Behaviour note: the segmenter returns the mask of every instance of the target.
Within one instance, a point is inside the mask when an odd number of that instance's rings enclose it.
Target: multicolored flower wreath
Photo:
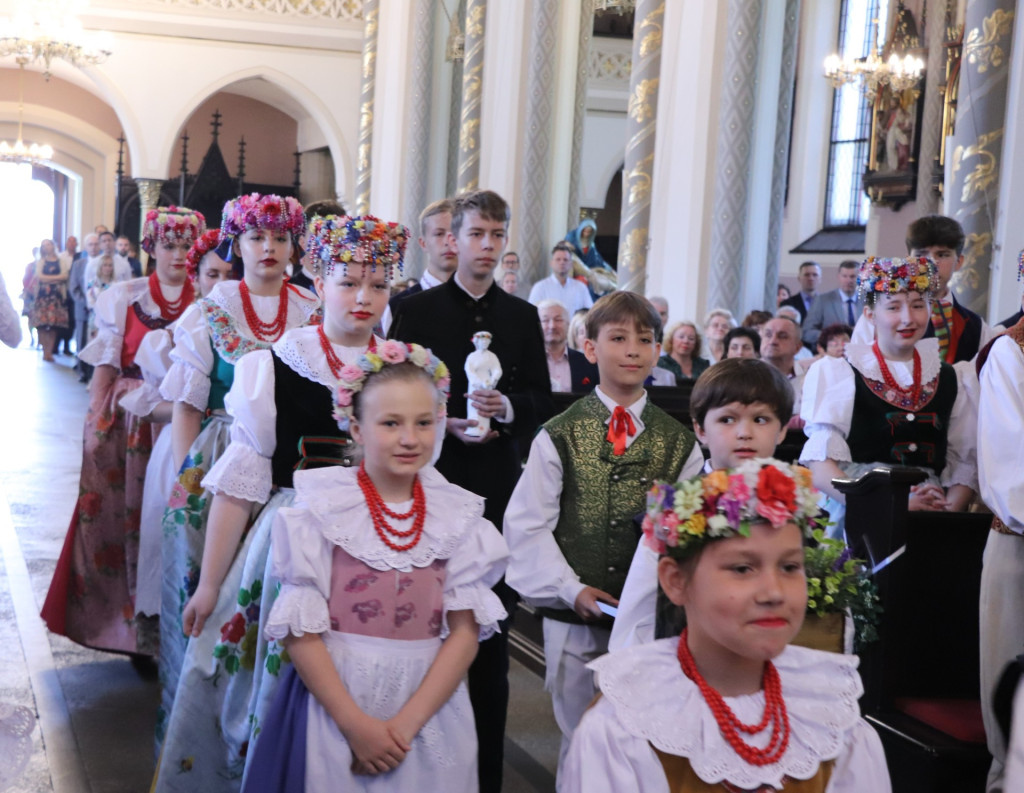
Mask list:
[[[734,469],[722,469],[672,485],[666,482],[657,481],[647,495],[647,513],[643,520],[644,542],[655,551],[679,559],[691,558],[707,542],[737,536],[749,537],[751,524],[766,521],[777,529],[791,522],[797,525],[805,536],[810,537],[813,531],[827,526],[827,515],[818,507],[819,493],[813,488],[811,472],[802,466],[788,464],[772,458],[757,458],[745,461]]]
[[[222,213],[221,234],[227,237],[234,238],[253,228],[287,232],[296,237],[305,231],[305,219],[302,205],[293,197],[283,197],[273,194],[262,195],[257,192],[237,197],[226,202]]]
[[[177,243],[182,242],[192,245],[207,230],[204,216],[199,212],[188,208],[172,206],[158,207],[147,212],[143,228],[142,248],[150,255],[154,252],[158,243],[170,241]]]
[[[924,256],[911,258],[883,258],[869,257],[862,263],[858,276],[858,291],[862,297],[870,293],[896,294],[914,291],[930,297],[937,291],[939,284],[936,266],[930,258]]]
[[[401,272],[410,232],[407,227],[399,223],[385,222],[372,215],[354,217],[329,215],[313,217],[309,224],[306,246],[316,272],[326,275],[338,264],[345,268],[351,262],[383,267],[389,279],[393,267],[397,266]]]
[[[368,352],[359,358],[356,364],[347,364],[342,367],[338,384],[335,393],[335,405],[334,416],[341,431],[348,432],[354,412],[353,404],[356,395],[363,390],[369,377],[379,372],[386,366],[408,362],[425,370],[431,377],[440,395],[440,410],[444,409],[450,389],[451,379],[447,365],[428,349],[416,344],[406,344],[392,339],[379,344],[375,352]]]

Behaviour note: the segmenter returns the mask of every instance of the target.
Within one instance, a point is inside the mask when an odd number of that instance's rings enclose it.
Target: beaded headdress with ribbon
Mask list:
[[[294,237],[301,235],[305,229],[305,218],[302,206],[297,200],[291,197],[283,197],[273,194],[262,195],[257,192],[237,197],[226,202],[222,213],[221,234],[230,238],[234,238],[253,228],[287,232]]]
[[[673,484],[657,481],[647,495],[647,509],[642,525],[645,543],[655,551],[683,560],[691,557],[707,543],[736,536],[749,536],[752,523],[767,522],[777,529],[792,522],[809,538],[816,528],[824,528],[828,518],[818,507],[819,493],[813,488],[811,472],[806,468],[770,458],[758,458],[745,461],[735,468],[715,470],[709,474]]]
[[[891,295],[916,291],[930,298],[937,290],[939,285],[936,266],[930,258],[924,256],[904,258],[883,258],[869,257],[862,263],[858,276],[858,291],[862,297],[870,293]]]
[[[172,206],[158,207],[147,212],[143,228],[143,236],[141,243],[142,249],[151,254],[155,251],[157,244],[169,241],[186,243],[191,245],[207,230],[204,216],[199,212],[188,208]]]
[[[364,389],[369,378],[382,371],[385,367],[405,363],[410,363],[426,371],[430,376],[440,395],[440,409],[444,409],[450,389],[450,375],[446,364],[428,349],[416,344],[407,344],[392,339],[378,345],[375,351],[369,351],[358,359],[355,364],[345,364],[340,371],[338,384],[335,391],[335,405],[334,416],[341,430],[347,432],[354,414],[353,404],[356,395]]]
[[[351,262],[383,268],[389,279],[395,266],[401,271],[410,232],[408,228],[400,223],[386,222],[372,215],[351,217],[347,216],[328,215],[312,217],[309,224],[306,246],[316,272],[326,275],[338,264],[345,268]]]

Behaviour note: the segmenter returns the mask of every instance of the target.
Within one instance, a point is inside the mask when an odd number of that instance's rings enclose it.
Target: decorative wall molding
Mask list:
[[[203,9],[208,9],[220,11],[244,12],[347,21],[362,21],[362,0],[147,0],[150,6],[175,7],[192,12]]]
[[[588,57],[588,75],[591,80],[615,83],[623,83],[628,86],[632,69],[632,41],[612,38],[595,36],[591,40],[590,49]]]

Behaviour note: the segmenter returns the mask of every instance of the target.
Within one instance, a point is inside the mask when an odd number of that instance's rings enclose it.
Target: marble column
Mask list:
[[[758,84],[759,38],[764,0],[729,0],[729,26],[721,85],[720,114],[718,128],[710,267],[708,277],[707,308],[727,308],[736,315],[742,310],[748,225],[750,206],[750,177]]]
[[[933,214],[938,211],[939,197],[933,183],[941,146],[944,97],[939,87],[944,83],[947,53],[945,20],[941,7],[937,6],[933,9],[929,6],[924,20],[925,27],[923,44],[927,50],[925,77],[921,99],[923,103],[921,120],[916,195],[916,211],[918,215]]]
[[[143,231],[147,213],[158,206],[160,198],[163,180],[147,178],[135,178],[139,194],[140,215],[139,240],[143,238]],[[147,272],[147,266],[149,254],[140,248],[139,253],[143,273]]]
[[[652,184],[654,176],[655,132],[657,115],[665,0],[640,0],[636,4],[625,156],[618,265],[619,288],[645,294]]]
[[[549,243],[544,234],[545,219],[551,174],[552,120],[558,9],[557,4],[551,0],[541,0],[534,3],[529,21],[529,41],[527,75],[527,99],[523,127],[522,153],[520,167],[520,190],[514,214],[517,224],[518,251],[523,267],[522,277],[530,281],[543,277],[548,258]]]
[[[372,167],[372,147],[378,24],[379,16],[379,0],[365,0],[363,4],[364,29],[360,102],[360,119],[357,149],[357,160],[354,213],[363,216],[369,212],[370,202]]]
[[[966,234],[964,265],[953,281],[953,289],[958,299],[969,308],[984,315],[987,309],[990,265],[992,261],[994,225],[998,210],[999,181],[1005,127],[1011,44],[1017,0],[967,0],[955,131],[950,149],[951,178],[946,187],[946,213],[960,222]]]
[[[415,0],[413,8],[413,46],[407,72],[411,96],[407,104],[406,122],[408,143],[405,154],[407,160],[401,196],[401,220],[418,236],[418,216],[427,203],[428,164],[429,159],[433,68],[434,15],[432,0]],[[418,275],[424,267],[422,251],[418,245],[408,245],[404,269],[407,275]]]
[[[572,156],[570,164],[568,213],[566,224],[567,228],[573,228],[581,221],[579,201],[579,186],[582,163],[582,149],[589,67],[589,53],[594,21],[594,0],[581,0],[581,6],[577,58],[577,73],[573,122]]]
[[[468,0],[466,4],[465,29],[465,55],[463,63],[462,101],[459,130],[458,159],[456,189],[458,193],[475,190],[479,188],[480,152],[480,128],[484,57],[484,37],[487,0]]]

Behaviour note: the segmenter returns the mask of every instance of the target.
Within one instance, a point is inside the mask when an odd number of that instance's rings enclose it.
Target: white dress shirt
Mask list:
[[[554,274],[534,284],[529,295],[529,302],[534,305],[548,299],[557,301],[567,308],[571,317],[577,310],[592,308],[593,300],[587,287],[582,283],[572,278],[567,278],[565,284],[561,283]]]

